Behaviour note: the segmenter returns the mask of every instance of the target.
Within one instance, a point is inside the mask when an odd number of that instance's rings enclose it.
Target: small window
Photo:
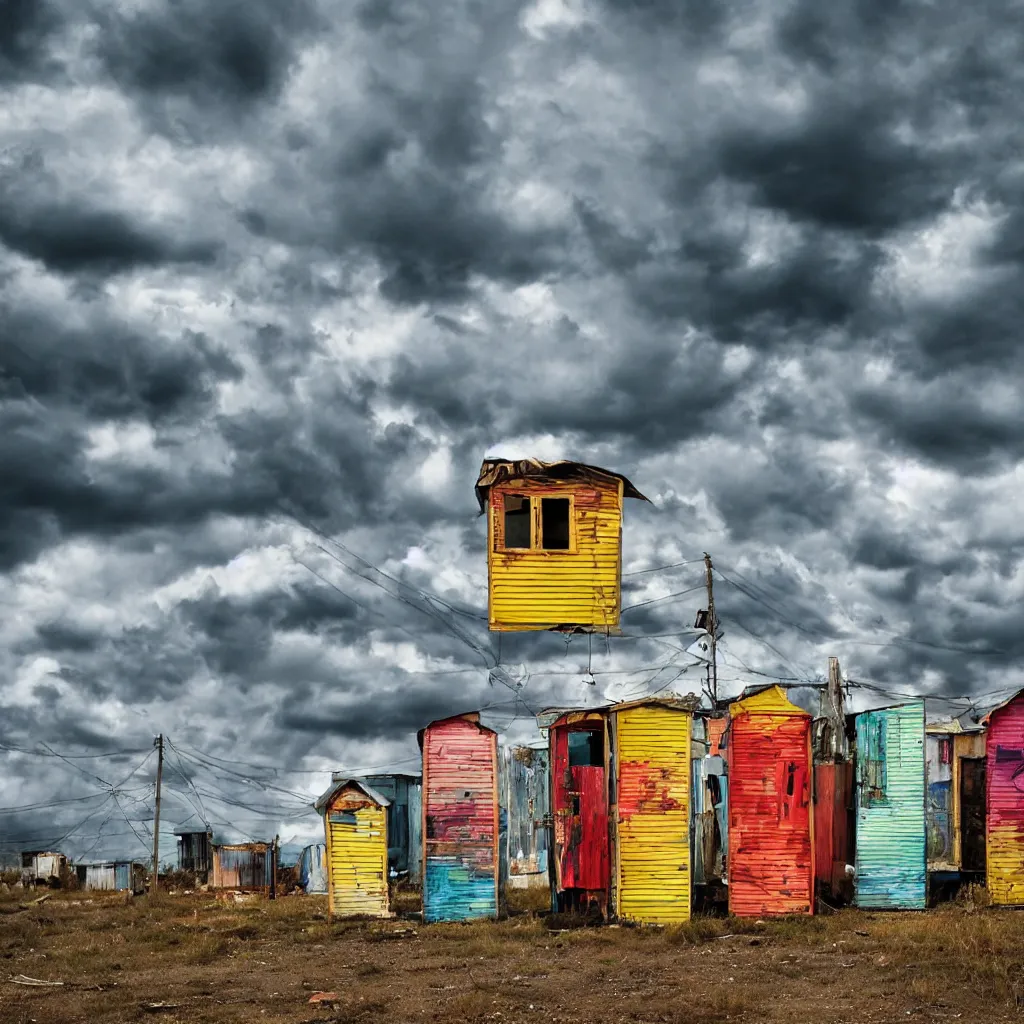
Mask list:
[[[529,549],[531,545],[531,503],[529,497],[521,495],[508,494],[504,495],[504,549]]]
[[[942,765],[950,765],[952,762],[952,748],[953,744],[951,738],[944,738],[939,740],[939,763]]]
[[[541,532],[542,546],[544,550],[568,550],[570,546],[570,502],[568,498],[542,498],[541,503]]]
[[[604,762],[603,749],[603,737],[600,731],[579,731],[568,733],[568,754],[570,767],[593,766],[603,766]]]

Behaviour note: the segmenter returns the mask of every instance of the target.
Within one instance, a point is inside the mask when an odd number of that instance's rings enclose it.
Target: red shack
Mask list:
[[[811,715],[789,701],[782,688],[774,684],[730,705],[731,720],[727,737],[729,780],[728,890],[730,912],[738,916],[813,914],[815,869],[811,803],[812,770]]]
[[[607,914],[610,880],[608,737],[605,711],[575,711],[564,714],[550,726],[549,737],[551,755],[555,866],[555,890],[558,909],[586,912],[595,903],[603,915]]]

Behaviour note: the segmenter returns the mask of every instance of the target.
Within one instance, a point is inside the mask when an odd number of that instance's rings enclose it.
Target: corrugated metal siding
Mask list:
[[[326,829],[328,856],[329,903],[332,916],[343,917],[365,916],[384,917],[389,915],[388,870],[388,849],[386,809],[372,802],[355,788],[345,790],[332,801],[326,813]]]
[[[488,544],[490,629],[542,629],[561,624],[574,624],[608,628],[618,626],[620,601],[622,486],[585,482],[546,486],[533,482],[508,483],[491,490]],[[504,540],[504,497],[506,493],[529,495],[536,499],[544,497],[571,497],[573,551],[494,551]],[[540,501],[534,500],[534,536],[537,536]]]
[[[327,894],[328,890],[327,857],[327,849],[326,844],[312,844],[305,847],[302,852],[299,863],[299,883],[306,894]]]
[[[546,750],[523,747],[503,747],[499,752],[499,768],[501,803],[507,814],[506,849],[508,880],[510,884],[522,886],[531,885],[546,886],[548,882],[548,857],[547,830],[535,824],[547,814],[550,801],[549,773],[549,755]]]
[[[617,911],[620,918],[640,923],[657,924],[681,923],[690,919],[691,895],[689,800],[691,749],[691,714],[658,706],[632,708],[616,714],[617,816]]]
[[[791,703],[777,687],[734,704],[728,744],[729,788],[729,910],[738,916],[813,913],[814,856],[810,804],[811,772],[810,715]]]
[[[421,886],[423,878],[423,835],[422,831],[423,817],[422,788],[421,784],[417,784],[410,789],[409,800],[409,823],[410,827],[409,871],[408,879],[411,885]]]
[[[987,733],[987,826],[986,873],[989,896],[994,904],[1012,906],[1024,905],[1024,698],[1019,697],[992,713]]]
[[[884,909],[925,909],[927,900],[924,738],[925,716],[923,700],[901,706],[862,713],[856,717],[857,751],[856,901],[858,907]]]
[[[274,866],[271,843],[253,843],[217,846],[212,847],[213,875],[213,888],[228,888],[246,890],[256,890],[267,889],[271,886]]]
[[[79,881],[82,889],[92,891],[114,891],[117,887],[115,866],[111,864],[96,864],[94,865],[78,865]],[[84,867],[84,881],[82,877]]]
[[[497,916],[498,807],[496,734],[462,718],[429,725],[423,735],[425,828],[424,841],[425,876],[423,894],[424,920],[428,921],[456,921]]]
[[[604,718],[594,715],[588,728],[581,728],[579,723],[552,726],[551,733],[553,752],[552,795],[557,880],[555,885],[559,891],[580,890],[592,893],[599,902],[606,901],[610,880],[609,814],[607,772],[603,765],[569,765],[569,735],[573,732],[595,732],[605,739]]]

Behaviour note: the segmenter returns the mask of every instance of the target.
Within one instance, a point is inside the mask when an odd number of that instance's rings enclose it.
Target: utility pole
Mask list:
[[[708,610],[708,624],[711,640],[711,653],[710,677],[712,701],[716,711],[717,709],[717,625],[713,593],[713,569],[711,556],[705,551],[704,558],[706,570],[706,579]]]
[[[158,888],[159,852],[161,790],[164,749],[164,739],[162,733],[153,741],[158,753],[158,763],[156,779],[155,802],[155,815],[153,837],[153,849],[152,880],[150,892],[151,896],[155,896]]]

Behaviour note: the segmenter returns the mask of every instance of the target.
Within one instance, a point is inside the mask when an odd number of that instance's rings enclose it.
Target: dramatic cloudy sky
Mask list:
[[[433,0],[217,0],[0,0],[0,806],[0,838],[7,849],[61,843],[70,853],[144,853],[154,758],[111,795],[163,732],[172,739],[164,827],[198,816],[250,833],[310,834],[302,806],[326,781],[314,768],[416,767],[415,729],[441,714],[489,704],[514,737],[528,735],[529,711],[552,703],[701,686],[685,650],[701,593],[703,550],[715,556],[727,694],[768,676],[815,680],[835,653],[850,677],[896,691],[975,695],[1024,685],[1020,615],[1024,432],[1019,334],[1024,316],[1024,47],[1010,3],[895,0]],[[576,457],[625,472],[654,502],[627,506],[625,585],[624,639],[506,638],[501,652],[486,630],[484,533],[472,489],[486,452]]]

